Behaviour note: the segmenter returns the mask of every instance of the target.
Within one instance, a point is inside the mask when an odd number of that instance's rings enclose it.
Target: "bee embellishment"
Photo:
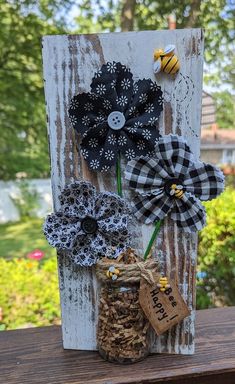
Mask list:
[[[184,186],[180,185],[172,184],[171,186],[170,195],[173,196],[174,196],[178,198],[182,198],[183,194],[184,194],[183,187]]]
[[[106,276],[114,281],[117,280],[120,273],[119,269],[117,268],[114,267],[116,266],[110,266],[106,273]]]
[[[157,286],[161,292],[165,292],[166,290],[166,289],[170,288],[170,283],[169,285],[167,277],[163,276],[161,278],[160,276],[159,283],[158,282]]]
[[[155,75],[161,71],[162,71],[168,74],[174,74],[179,70],[180,66],[179,60],[177,56],[174,54],[175,50],[175,46],[173,45],[167,45],[164,50],[162,49],[158,49],[154,51],[154,65],[153,67]]]

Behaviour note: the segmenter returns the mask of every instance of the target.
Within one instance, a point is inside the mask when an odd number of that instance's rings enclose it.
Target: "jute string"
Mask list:
[[[156,261],[152,259],[145,261],[139,261],[135,263],[131,264],[119,263],[114,260],[104,261],[97,263],[96,268],[96,273],[99,280],[104,283],[111,282],[118,285],[125,283],[126,284],[139,283],[143,277],[150,285],[154,284],[154,273],[156,273],[158,269],[158,265]],[[118,269],[120,273],[119,272],[118,278],[115,282],[110,279],[106,274],[106,273],[110,266],[113,266]]]

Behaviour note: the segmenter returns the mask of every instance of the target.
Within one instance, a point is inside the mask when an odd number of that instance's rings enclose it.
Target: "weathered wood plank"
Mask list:
[[[105,362],[100,358],[98,353],[81,351],[64,351],[61,342],[61,327],[49,327],[0,332],[0,382],[4,384],[109,384],[148,384],[152,383],[165,384],[234,384],[235,380],[235,307],[197,311],[196,316],[196,351],[194,356],[162,355],[153,355],[141,362],[127,366],[122,366]]]
[[[88,91],[94,72],[98,70],[102,64],[108,61],[119,61],[130,67],[135,79],[147,77],[155,79],[152,69],[152,55],[155,48],[164,46],[170,43],[176,45],[176,50],[181,62],[181,72],[174,78],[164,74],[159,74],[157,80],[162,87],[164,94],[164,112],[160,121],[161,133],[175,132],[186,136],[191,147],[197,157],[199,153],[201,94],[203,55],[203,40],[201,30],[194,30],[154,31],[93,35],[47,36],[43,38],[43,60],[51,161],[53,199],[55,211],[59,208],[58,196],[64,184],[80,177],[91,180],[100,190],[116,190],[115,177],[106,177],[90,172],[78,152],[74,133],[69,123],[67,111],[71,97],[79,92]],[[196,262],[197,241],[196,236],[186,235],[177,229],[170,219],[166,219],[154,251],[154,256],[160,258],[163,271],[170,273],[176,280],[192,312],[190,317],[166,334],[157,338],[153,335],[155,342],[153,352],[186,353],[193,353],[194,349],[195,266]],[[96,330],[98,295],[98,286],[93,271],[74,266],[60,254],[59,259],[60,292],[61,296],[63,338],[64,348],[92,350],[96,348]],[[133,221],[133,245],[142,253],[150,237],[151,227],[141,226]],[[124,180],[123,181],[124,196],[131,197]],[[125,165],[123,160],[123,170]]]

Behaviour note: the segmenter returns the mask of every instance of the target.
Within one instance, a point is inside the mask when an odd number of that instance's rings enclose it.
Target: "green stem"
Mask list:
[[[116,165],[116,171],[117,187],[117,192],[120,197],[122,197],[123,196],[122,191],[122,187],[121,170],[121,156],[119,152]]]
[[[161,225],[161,221],[159,221],[155,223],[155,228],[153,232],[150,240],[147,247],[145,252],[144,255],[144,260],[146,261],[147,258],[150,252],[154,242],[160,229]]]

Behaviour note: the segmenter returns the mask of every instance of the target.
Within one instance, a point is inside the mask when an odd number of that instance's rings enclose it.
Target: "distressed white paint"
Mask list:
[[[58,196],[65,183],[80,177],[88,178],[101,189],[116,190],[115,177],[109,178],[89,172],[76,147],[76,140],[68,119],[67,109],[72,96],[83,91],[87,92],[94,74],[105,61],[119,61],[130,67],[135,79],[142,78],[155,78],[152,68],[153,49],[170,44],[174,44],[181,63],[180,73],[175,77],[160,73],[156,79],[161,86],[164,93],[164,111],[160,120],[160,128],[162,133],[176,132],[185,136],[195,155],[199,157],[199,147],[202,81],[203,47],[202,31],[198,29],[189,30],[158,31],[68,36],[48,36],[43,39],[43,58],[48,124],[51,158],[53,199],[55,211],[59,208]],[[96,330],[98,295],[97,283],[92,270],[75,267],[62,254],[59,258],[60,289],[61,297],[63,340],[64,348],[96,350]],[[160,259],[161,269],[175,277],[190,308],[194,309],[195,283],[195,270],[197,243],[196,236],[184,235],[170,219],[166,219],[152,255]],[[191,316],[169,332],[157,338],[153,334],[154,344],[152,352],[162,352],[192,354],[194,349],[194,310]],[[142,254],[153,229],[133,222],[133,245]],[[124,180],[123,181],[124,196],[132,198]],[[186,98],[187,82],[191,84]],[[121,165],[125,168],[125,160]]]

